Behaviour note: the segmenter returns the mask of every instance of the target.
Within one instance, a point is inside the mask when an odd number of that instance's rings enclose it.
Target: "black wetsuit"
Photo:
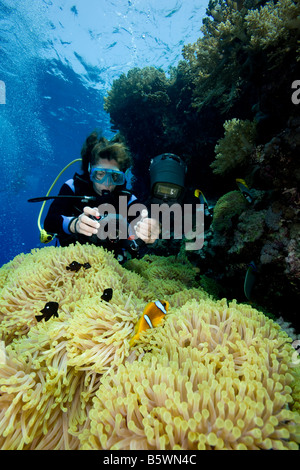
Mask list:
[[[61,246],[66,246],[77,241],[81,243],[90,243],[104,246],[104,247],[117,253],[122,249],[122,239],[119,243],[115,241],[111,242],[107,237],[103,240],[96,235],[90,237],[80,234],[75,234],[70,232],[69,227],[70,223],[74,217],[78,217],[82,213],[85,206],[101,208],[105,207],[109,205],[113,206],[115,214],[120,214],[120,196],[123,196],[122,201],[122,208],[127,205],[127,210],[132,204],[137,203],[136,197],[123,186],[117,186],[113,192],[103,196],[98,195],[93,189],[93,185],[89,178],[76,173],[73,178],[65,182],[59,191],[59,195],[66,196],[94,196],[96,199],[92,201],[83,201],[79,198],[60,198],[53,201],[44,222],[44,227],[47,232],[52,234],[56,234]],[[137,217],[136,215],[131,217],[127,217],[127,223],[129,224]]]

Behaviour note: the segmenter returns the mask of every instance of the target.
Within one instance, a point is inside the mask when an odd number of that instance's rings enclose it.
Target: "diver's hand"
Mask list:
[[[160,227],[158,221],[155,219],[150,218],[146,217],[147,218],[142,218],[137,224],[135,227],[135,231],[138,238],[142,239],[146,244],[151,244],[155,242],[159,237],[160,231]]]
[[[89,217],[90,215],[99,218],[100,216],[97,208],[93,208],[86,206],[83,213],[71,223],[70,228],[70,232],[90,236],[97,234],[100,226],[99,222]]]

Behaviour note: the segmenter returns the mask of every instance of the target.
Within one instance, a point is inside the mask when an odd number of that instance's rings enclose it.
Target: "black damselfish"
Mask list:
[[[88,269],[92,267],[91,266],[89,263],[86,263],[82,264],[76,261],[74,261],[68,266],[66,266],[66,269],[71,271],[78,272],[82,266],[84,269]]]
[[[113,294],[113,290],[112,288],[108,288],[103,291],[103,296],[102,294],[101,299],[106,301],[109,302],[112,298]]]
[[[58,313],[57,313],[59,305],[57,302],[47,302],[44,308],[40,311],[43,315],[37,315],[35,316],[38,322],[39,322],[43,319],[45,319],[45,321],[47,321],[52,317],[50,316],[54,316],[58,318]]]

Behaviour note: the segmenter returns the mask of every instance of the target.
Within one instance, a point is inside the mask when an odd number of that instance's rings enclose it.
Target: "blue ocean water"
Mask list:
[[[110,126],[109,116],[103,109],[103,99],[115,79],[134,67],[156,66],[164,69],[167,73],[170,66],[175,66],[180,59],[183,45],[197,40],[208,0],[77,0],[24,0],[17,2],[13,0],[0,1],[0,146],[1,152],[0,221],[0,266],[19,254],[41,246],[37,224],[37,219],[41,205],[27,203],[29,198],[45,195],[53,181],[62,168],[72,160],[79,157],[82,144],[88,134],[96,128],[101,130],[108,139],[113,135]],[[61,184],[80,169],[77,163],[64,174],[51,194],[56,194]]]

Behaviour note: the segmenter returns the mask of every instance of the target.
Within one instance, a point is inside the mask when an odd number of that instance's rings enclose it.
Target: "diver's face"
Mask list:
[[[96,163],[97,164],[93,165],[92,169],[96,167],[100,167],[104,169],[117,170],[119,171],[120,169],[116,160],[99,159]],[[100,195],[102,195],[102,191],[104,190],[112,192],[115,188],[117,186],[108,183],[106,180],[104,183],[99,183],[93,182],[93,187],[96,193]]]

